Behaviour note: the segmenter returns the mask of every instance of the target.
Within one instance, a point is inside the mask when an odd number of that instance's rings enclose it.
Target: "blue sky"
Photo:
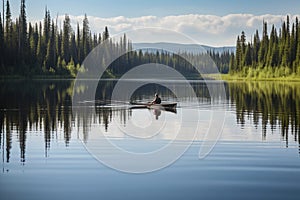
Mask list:
[[[74,0],[26,0],[28,21],[37,21],[43,19],[45,7],[46,5],[50,11],[52,16],[70,14],[74,24],[81,20],[81,16],[86,12],[89,17],[92,31],[100,31],[104,25],[110,26],[113,34],[119,31],[136,27],[142,24],[146,26],[166,26],[177,31],[181,31],[185,34],[189,35],[202,43],[216,46],[229,45],[233,45],[237,34],[244,29],[250,36],[258,27],[254,27],[260,24],[259,19],[266,19],[275,24],[279,25],[285,15],[289,14],[292,16],[300,14],[300,0],[243,0],[185,0],[127,0],[83,0],[78,1]],[[13,17],[18,16],[20,0],[10,0]],[[210,33],[199,26],[206,20],[209,23],[215,24],[216,28]],[[157,18],[145,21],[144,16],[153,16]],[[251,14],[251,16],[246,17],[242,14]],[[170,16],[177,16],[177,18],[170,18]],[[236,25],[233,25],[236,21],[240,22]],[[225,24],[223,29],[220,24]],[[210,16],[218,16],[219,19]],[[117,18],[122,15],[125,18]],[[178,24],[173,23],[175,19]],[[248,24],[243,27],[243,23]],[[170,19],[174,20],[168,23]],[[220,31],[216,33],[215,29]],[[167,24],[174,24],[173,26]],[[193,21],[195,26],[193,27]]]
[[[221,16],[234,13],[244,13],[260,15],[263,14],[300,14],[300,0],[222,0],[147,0],[79,0],[26,0],[28,16],[31,19],[38,19],[44,16],[43,15],[46,4],[53,14],[56,15],[56,13],[63,14],[67,13],[73,15],[81,15],[85,13],[95,16],[104,17],[113,17],[118,16],[135,17],[147,15],[163,16],[170,15],[195,14],[208,14],[221,15]],[[12,4],[14,14],[17,14],[19,10],[19,4],[20,0],[10,0],[11,6]]]

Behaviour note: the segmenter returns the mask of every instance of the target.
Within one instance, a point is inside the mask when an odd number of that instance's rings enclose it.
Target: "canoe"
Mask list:
[[[156,109],[162,108],[160,109],[167,108],[174,108],[172,109],[176,108],[177,104],[178,103],[167,103],[155,104],[145,103],[131,102],[132,105],[139,106],[142,108],[142,107],[147,108],[145,107],[150,108],[158,108]]]
[[[167,103],[155,104],[145,103],[131,102],[131,105],[134,105],[129,109],[146,109],[161,110],[174,113],[176,114],[177,113],[176,106],[177,108],[177,103]]]
[[[171,108],[176,108],[177,104],[178,103],[163,103],[161,104],[157,104],[147,105],[148,108],[158,109]]]
[[[157,110],[166,111],[174,113],[177,113],[176,106],[177,108],[177,103],[167,103],[167,102],[159,104],[154,104],[143,102],[130,102],[131,106],[127,107],[127,105],[126,104],[125,108],[132,110],[142,109]],[[116,108],[124,109],[124,106],[124,105],[119,106],[119,105],[108,104],[102,103],[104,104],[96,104],[96,107],[99,108],[111,108],[118,109]]]

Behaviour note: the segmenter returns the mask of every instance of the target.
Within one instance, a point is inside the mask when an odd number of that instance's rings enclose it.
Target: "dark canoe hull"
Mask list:
[[[176,109],[177,105],[177,103],[169,103],[155,104],[141,103],[137,103],[133,102],[135,103],[130,103],[134,106],[130,108],[133,109],[146,109],[144,108],[152,109],[156,109],[163,110],[175,113],[177,113]]]
[[[155,104],[143,103],[139,103],[133,102],[130,104],[137,106],[142,106],[140,107],[144,106],[150,108],[175,108],[177,107],[177,103],[167,103]]]
[[[163,104],[158,104],[148,105],[149,108],[157,109],[156,108],[158,109],[169,108],[176,108],[177,107],[177,103],[167,103]]]

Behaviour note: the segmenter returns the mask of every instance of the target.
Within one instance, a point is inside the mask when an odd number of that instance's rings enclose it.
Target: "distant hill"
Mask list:
[[[161,49],[170,51],[175,52],[181,52],[198,53],[208,51],[212,51],[220,53],[227,51],[231,52],[235,52],[235,48],[236,49],[234,46],[216,47],[209,46],[196,44],[187,44],[171,43],[167,43],[162,42],[158,43],[133,43],[133,47],[136,48],[142,48],[157,49]]]

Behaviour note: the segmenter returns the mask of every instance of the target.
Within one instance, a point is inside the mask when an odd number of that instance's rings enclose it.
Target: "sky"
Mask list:
[[[244,31],[250,40],[256,29],[261,30],[263,19],[270,24],[275,24],[278,28],[284,19],[285,20],[287,13],[294,20],[296,16],[300,16],[300,0],[294,0],[216,0],[104,0],[26,0],[27,12],[28,21],[35,22],[43,19],[45,7],[49,9],[52,17],[58,16],[59,21],[63,20],[65,14],[70,15],[74,29],[77,22],[82,23],[83,15],[87,13],[92,32],[102,32],[105,25],[108,27],[112,36],[113,35],[123,32],[131,31],[137,28],[150,27],[162,28],[174,31],[185,35],[198,43],[213,46],[231,46],[235,45],[237,35]],[[152,38],[150,33],[147,37],[138,36],[134,35],[133,42],[168,42],[187,43],[181,39],[169,41],[168,38],[161,38],[155,33]],[[18,16],[20,4],[20,0],[10,0],[12,13],[14,18]]]

